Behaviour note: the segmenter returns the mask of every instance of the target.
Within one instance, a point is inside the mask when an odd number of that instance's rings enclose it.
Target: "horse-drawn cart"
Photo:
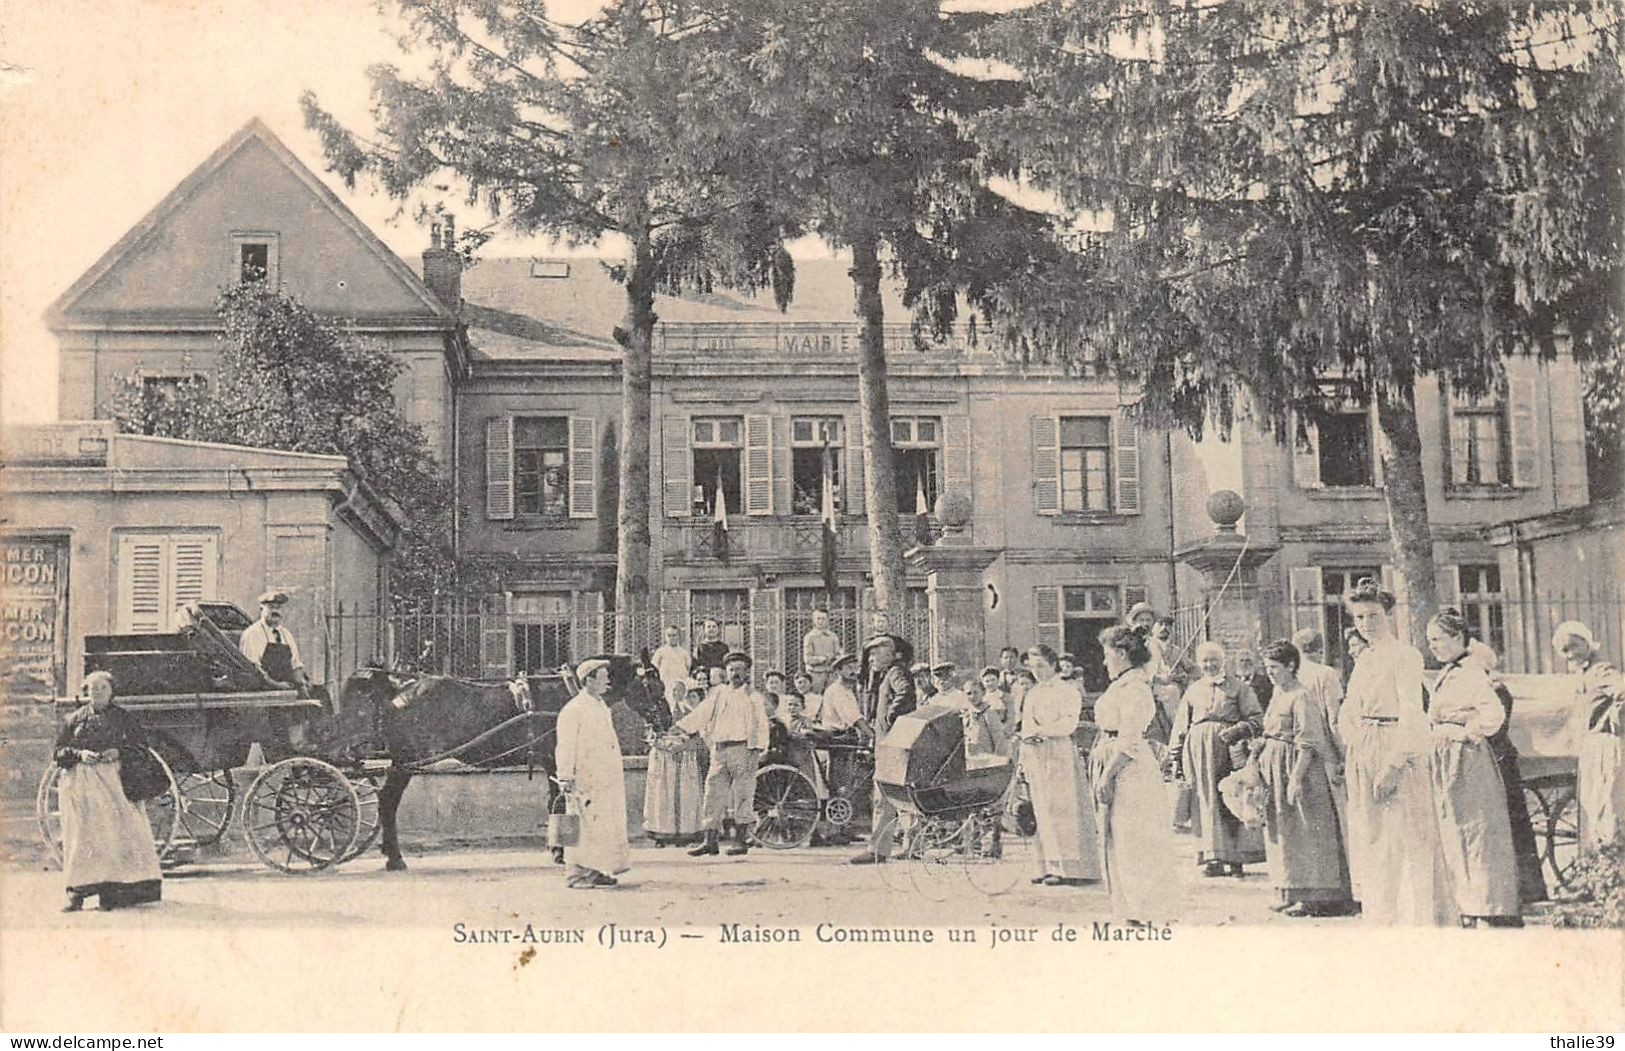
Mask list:
[[[216,844],[238,818],[252,851],[266,864],[287,872],[312,872],[353,857],[369,846],[378,831],[378,793],[362,767],[347,774],[332,763],[299,753],[310,718],[322,714],[324,703],[270,681],[236,652],[234,641],[207,620],[198,620],[178,633],[94,636],[85,639],[86,672],[104,670],[115,676],[117,703],[141,722],[153,751],[170,777],[170,790],[146,804],[159,854],[171,863],[199,847]],[[60,852],[61,832],[57,788],[58,768],[53,764],[42,774],[35,805],[42,835],[53,850]],[[255,775],[239,803],[233,771],[245,767],[256,742],[269,763]]]

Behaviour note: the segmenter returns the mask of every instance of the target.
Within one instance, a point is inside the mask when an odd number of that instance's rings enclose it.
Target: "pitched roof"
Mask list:
[[[612,279],[605,261],[593,258],[527,258],[482,258],[462,275],[463,313],[475,359],[511,360],[540,358],[611,359],[620,357],[612,332],[622,321],[625,309],[624,288]],[[661,323],[854,323],[854,293],[847,263],[836,259],[797,260],[794,297],[786,312],[779,311],[769,290],[752,293],[721,289],[712,293],[655,297],[654,310]],[[902,305],[900,289],[889,282],[883,289],[887,323],[907,322],[909,315]]]
[[[257,117],[250,120],[173,189],[49,307],[45,317],[52,328],[72,327],[77,321],[115,320],[123,315],[145,318],[174,311],[144,310],[87,311],[79,309],[83,300],[124,261],[155,242],[167,222],[206,189],[230,162],[252,144],[259,144],[306,188],[324,212],[330,213],[401,287],[412,306],[410,314],[401,315],[400,320],[428,321],[442,327],[452,324],[451,315],[408,264],[399,258]]]

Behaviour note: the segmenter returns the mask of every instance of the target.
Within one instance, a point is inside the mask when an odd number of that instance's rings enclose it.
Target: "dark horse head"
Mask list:
[[[570,669],[490,683],[440,676],[405,676],[379,669],[362,669],[345,682],[338,705],[339,736],[334,757],[355,760],[366,754],[387,756],[392,765],[379,797],[379,815],[383,828],[381,847],[390,870],[404,869],[396,834],[396,814],[402,794],[417,770],[435,762],[451,760],[474,766],[536,766],[550,774],[554,769],[554,734],[558,713],[580,688]],[[611,679],[607,702],[625,701],[648,721],[665,710],[660,682],[652,667],[626,656],[609,655]]]

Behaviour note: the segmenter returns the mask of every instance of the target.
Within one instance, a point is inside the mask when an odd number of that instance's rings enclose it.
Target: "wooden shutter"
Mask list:
[[[510,415],[488,418],[486,429],[486,462],[487,476],[486,515],[489,520],[511,520],[515,513],[513,438],[513,419]]]
[[[1140,514],[1140,464],[1138,428],[1123,412],[1116,412],[1112,420],[1112,435],[1115,446],[1116,468],[1116,513],[1126,515]]]
[[[1460,582],[1459,565],[1440,565],[1435,566],[1437,601],[1439,607],[1460,605]]]
[[[864,456],[862,441],[862,421],[860,416],[849,416],[846,420],[846,460],[843,480],[846,497],[845,512],[852,515],[864,515],[866,506]]]
[[[1319,566],[1289,568],[1290,622],[1294,633],[1304,628],[1312,628],[1320,633],[1324,642],[1326,633],[1323,576]],[[1325,652],[1330,652],[1329,642]]]
[[[480,648],[481,677],[488,679],[504,679],[512,675],[511,660],[511,594],[487,595],[481,617]]]
[[[157,536],[120,536],[118,555],[117,631],[121,634],[156,633],[166,630],[167,610],[164,603],[165,579],[164,538]]]
[[[1512,485],[1519,488],[1535,488],[1541,484],[1540,465],[1540,440],[1538,424],[1538,401],[1535,377],[1526,375],[1513,375],[1508,377],[1508,419],[1511,449]]]
[[[604,652],[606,648],[604,641],[604,604],[602,592],[582,591],[574,595],[574,621],[572,637],[572,659],[578,661]]]
[[[669,517],[688,517],[691,512],[693,496],[692,469],[692,456],[689,443],[690,421],[686,415],[664,415],[661,426],[665,513]]]
[[[781,633],[776,599],[777,591],[769,588],[755,588],[751,592],[750,627],[750,642],[754,667],[754,675],[757,681],[769,670],[777,669],[780,663],[779,644]]]
[[[959,494],[967,498],[972,497],[971,444],[970,420],[968,414],[951,414],[943,417],[943,462],[944,466],[942,492]]]
[[[790,441],[790,418],[780,415],[772,418],[772,456],[774,460],[773,475],[773,506],[783,514],[795,514],[794,491],[794,472],[793,463],[794,451]]]
[[[1381,428],[1375,399],[1374,397],[1368,411],[1373,486],[1381,488],[1385,485],[1384,470],[1384,452],[1388,446],[1385,434]]]
[[[744,503],[746,514],[755,516],[770,515],[773,509],[772,488],[773,475],[771,417],[766,415],[747,415],[745,419],[744,453],[745,481]]]
[[[1034,588],[1034,599],[1035,621],[1037,641],[1041,644],[1048,645],[1058,653],[1064,649],[1063,640],[1061,605],[1061,588],[1054,586],[1039,586]]]
[[[1054,416],[1034,416],[1031,421],[1033,488],[1036,514],[1057,516],[1060,512],[1060,472],[1059,419]]]
[[[1289,436],[1293,453],[1292,470],[1294,483],[1301,489],[1317,489],[1322,488],[1318,439],[1318,429],[1314,423],[1295,416]],[[1305,435],[1299,439],[1296,429],[1300,422],[1306,429]]]
[[[597,491],[596,464],[597,460],[595,419],[591,417],[569,417],[569,517],[577,519],[596,518],[596,501]]]
[[[216,599],[217,595],[217,542],[214,536],[201,535],[197,536],[176,536],[171,542],[171,590],[164,612],[166,621],[180,607],[191,602]]]
[[[1554,472],[1555,504],[1559,509],[1587,504],[1590,496],[1585,451],[1585,434],[1583,412],[1583,385],[1578,368],[1568,351],[1566,340],[1560,340],[1558,357],[1544,368],[1547,384],[1545,403],[1549,408],[1551,423],[1550,439],[1553,451],[1551,458]],[[1531,363],[1521,362],[1516,367],[1532,367]]]

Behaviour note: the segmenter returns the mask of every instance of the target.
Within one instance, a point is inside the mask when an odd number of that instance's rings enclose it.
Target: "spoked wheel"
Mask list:
[[[155,851],[162,859],[170,848],[176,832],[177,800],[180,794],[173,771],[160,753],[152,751],[166,778],[167,786],[159,796],[135,805],[142,810],[152,830]],[[63,843],[62,816],[59,789],[61,769],[53,763],[44,771],[36,792],[36,820],[42,839],[59,865],[63,863]]]
[[[370,773],[351,779],[350,783],[358,798],[358,831],[354,845],[342,860],[350,861],[366,852],[376,840],[380,831],[378,788],[381,775]]]
[[[231,822],[236,798],[235,782],[229,770],[204,770],[185,746],[168,734],[159,733],[154,736],[154,746],[173,771],[179,791],[177,840],[200,846],[212,846],[223,837]]]
[[[300,874],[318,871],[348,858],[359,836],[361,807],[356,790],[342,772],[324,761],[295,756],[270,766],[255,779],[245,797],[243,814],[244,830],[253,851],[264,863],[285,872]]]
[[[178,785],[180,801],[179,812],[180,836],[202,846],[214,845],[222,838],[230,825],[236,797],[235,783],[229,770],[202,771],[180,775]]]
[[[968,881],[978,890],[987,895],[1005,894],[1036,873],[1038,867],[1035,829],[999,805],[974,812],[968,820],[960,857]]]
[[[784,765],[772,765],[758,770],[755,783],[755,803],[756,825],[752,836],[760,845],[774,849],[786,849],[808,845],[816,828],[819,816],[819,800],[813,783],[795,767]]]
[[[917,894],[932,902],[945,902],[960,878],[960,864],[965,834],[970,824],[969,819],[950,819],[927,817],[922,822],[910,845],[907,870]]]
[[[1526,801],[1539,844],[1543,865],[1554,889],[1568,886],[1580,853],[1579,826],[1579,807],[1574,778],[1559,776],[1540,778],[1526,782],[1524,786]]]

